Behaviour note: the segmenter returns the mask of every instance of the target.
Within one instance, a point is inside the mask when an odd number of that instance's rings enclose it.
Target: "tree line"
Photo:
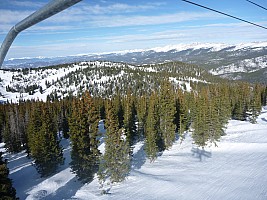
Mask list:
[[[190,83],[190,88],[195,89],[196,85],[198,85],[202,82],[225,82],[225,80],[218,77],[214,76],[198,66],[177,61],[148,65],[133,66],[126,63],[121,63],[98,61],[92,61],[86,62],[52,66],[48,67],[5,70],[3,72],[9,74],[12,78],[6,87],[6,92],[18,92],[17,98],[23,99],[25,95],[33,95],[39,92],[41,93],[47,93],[47,101],[54,101],[57,99],[61,99],[65,97],[78,94],[80,95],[86,90],[88,90],[92,96],[111,97],[119,90],[124,96],[130,86],[131,90],[140,96],[142,95],[143,91],[150,93],[159,87],[162,77],[172,77],[172,80],[178,85],[184,81]],[[40,83],[41,80],[45,80],[45,84],[41,86]],[[183,84],[178,87],[184,87],[186,90],[186,84]],[[55,76],[57,73],[58,77],[54,78]]]
[[[203,148],[210,143],[216,144],[224,134],[225,128],[229,119],[248,120],[252,123],[256,123],[256,118],[260,113],[262,105],[266,105],[267,87],[264,85],[239,82],[202,85],[189,92],[175,87],[165,78],[156,90],[147,93],[137,94],[129,88],[126,94],[121,94],[119,90],[110,98],[104,98],[90,95],[89,91],[85,91],[83,95],[76,97],[72,96],[66,99],[43,102],[34,100],[22,101],[17,104],[11,103],[0,105],[0,140],[4,142],[8,151],[13,153],[25,150],[28,156],[33,159],[34,165],[42,177],[50,176],[64,163],[63,148],[60,143],[62,138],[70,139],[72,148],[70,168],[77,176],[79,180],[85,183],[93,180],[96,173],[102,185],[108,182],[122,182],[130,171],[134,144],[139,141],[144,141],[146,156],[152,162],[156,159],[160,152],[170,148],[177,139],[183,141],[186,132],[190,131],[195,145]],[[104,135],[98,131],[99,120],[104,120],[106,131]],[[98,148],[103,137],[105,141],[105,153],[101,154]]]

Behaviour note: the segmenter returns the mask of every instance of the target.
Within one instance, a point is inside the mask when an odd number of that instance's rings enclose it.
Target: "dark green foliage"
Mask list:
[[[125,95],[124,104],[124,111],[123,122],[125,133],[126,131],[127,140],[130,146],[132,146],[135,142],[137,139],[137,129],[135,124],[136,120],[135,118],[136,114],[136,110],[134,102],[133,96],[130,91],[128,91],[126,97]]]
[[[204,94],[203,94],[197,98],[196,101],[196,108],[193,123],[193,132],[192,137],[196,145],[204,147],[207,143],[209,139],[209,127],[208,120],[210,120],[208,115],[209,113],[209,108],[207,96]]]
[[[262,103],[261,99],[262,89],[260,85],[256,84],[253,88],[253,93],[251,95],[250,101],[248,107],[248,112],[247,114],[250,122],[254,124],[256,123],[256,120],[259,115],[261,111]]]
[[[188,130],[191,124],[193,112],[195,110],[194,95],[194,94],[181,91],[183,90],[178,89],[177,93],[176,102],[175,106],[176,106],[175,120],[176,128],[176,132],[177,130],[179,134],[179,138],[181,141],[181,143],[184,139],[184,132]]]
[[[264,99],[265,88],[266,86],[258,84],[254,84],[242,83],[242,82],[235,85],[234,86],[236,87],[231,88],[230,91],[232,106],[232,118],[237,120],[241,120],[243,121],[248,120],[253,123],[256,123],[256,119],[258,115],[259,115],[261,110],[261,106],[264,105],[263,99]]]
[[[9,172],[9,170],[7,166],[7,162],[2,160],[2,152],[0,152],[0,199],[7,200],[15,200],[19,198],[16,198],[16,191],[12,186],[12,180],[8,178]]]
[[[19,128],[20,128],[18,124],[19,124],[19,119],[18,106],[16,105],[9,105],[6,109],[5,123],[3,132],[4,137],[5,145],[9,152],[18,152],[22,150],[22,142],[21,138],[22,134]]]
[[[116,182],[120,182],[124,180],[128,174],[130,170],[130,157],[129,153],[130,151],[130,147],[128,141],[126,140],[126,136],[123,128],[119,129],[118,117],[116,113],[116,110],[112,102],[108,101],[106,107],[106,116],[105,125],[107,129],[105,140],[105,153],[102,159],[100,167],[99,173],[98,173],[100,181],[102,185],[109,180],[112,183]]]
[[[235,88],[234,86],[231,92],[231,95],[233,95],[232,103],[233,105],[232,118],[238,120],[245,121],[247,118],[247,114],[248,106],[250,99],[250,91],[251,93],[250,85],[247,83],[238,83]]]
[[[264,89],[264,86],[263,86],[261,94],[261,97],[262,105],[265,106],[267,105],[267,87],[266,85]]]
[[[161,87],[160,94],[159,106],[160,128],[165,149],[169,149],[172,145],[175,140],[175,119],[176,111],[175,102],[175,98],[173,92],[173,90],[169,81],[165,81],[162,85]]]
[[[87,91],[80,100],[73,100],[72,107],[73,108],[71,116],[69,120],[70,132],[70,138],[72,142],[72,150],[71,155],[72,161],[70,164],[72,170],[83,183],[86,183],[92,181],[95,173],[98,171],[100,153],[98,149],[98,131],[99,113],[95,107],[92,100],[90,95]]]
[[[217,145],[216,143],[224,133],[225,126],[229,119],[230,113],[230,108],[224,99],[227,98],[227,94],[222,94],[223,90],[221,90],[216,87],[209,87],[211,88],[201,90],[198,95],[196,99],[196,107],[194,115],[193,124],[193,128],[194,128],[192,136],[196,145],[203,147],[205,147],[208,142],[213,143]]]
[[[2,142],[3,135],[2,134],[4,126],[5,119],[3,118],[5,118],[4,114],[5,110],[4,112],[4,106],[0,105],[0,142]]]
[[[143,137],[144,139],[145,127],[147,117],[148,107],[148,98],[145,96],[143,96],[139,98],[137,102],[137,110],[138,126],[138,138],[142,139]]]
[[[119,128],[122,128],[124,123],[123,121],[124,117],[124,112],[122,102],[122,97],[120,93],[118,92],[116,96],[114,98],[114,100],[113,100],[116,111],[118,118],[119,124]]]
[[[191,132],[195,144],[204,148],[209,143],[217,143],[224,134],[224,130],[229,119],[246,120],[256,124],[256,119],[260,113],[262,104],[266,106],[267,86],[238,82],[228,82],[224,80],[215,78],[199,67],[178,62],[138,66],[133,67],[123,63],[101,62],[79,63],[79,68],[52,82],[46,81],[44,89],[30,84],[26,90],[32,93],[38,90],[42,92],[53,85],[59,88],[48,95],[48,103],[43,103],[34,101],[3,105],[0,109],[0,124],[1,138],[6,142],[6,146],[10,152],[17,152],[25,149],[34,158],[38,171],[46,176],[52,173],[62,161],[62,150],[58,143],[57,133],[66,138],[70,137],[72,148],[71,158],[72,156],[71,168],[82,182],[90,182],[99,168],[99,176],[102,181],[118,182],[124,180],[130,169],[131,154],[133,146],[137,140],[145,140],[145,152],[152,163],[160,152],[171,147],[178,132],[181,143],[187,131]],[[100,166],[100,153],[98,149],[99,142],[98,127],[99,117],[104,120],[107,131],[105,138],[106,146],[106,153],[101,158]],[[13,82],[6,88],[10,91],[21,91],[25,90],[22,86],[17,86]],[[22,71],[27,75],[33,70],[37,73],[41,73],[43,69],[32,69]],[[70,86],[75,86],[77,90],[77,98],[74,90],[65,90]],[[57,66],[50,69],[67,68],[72,65]],[[24,77],[14,75],[13,80],[18,81]],[[52,163],[51,167],[46,165],[47,162]],[[59,99],[66,95],[66,99]],[[192,78],[199,80],[194,82]],[[51,159],[55,160],[54,164]]]
[[[150,97],[148,111],[148,113],[146,121],[146,127],[145,138],[146,136],[145,145],[145,149],[147,156],[150,160],[152,162],[155,160],[160,149],[159,148],[159,144],[162,148],[163,147],[162,143],[162,139],[160,136],[160,122],[158,106],[158,101],[157,96],[154,92]]]
[[[30,118],[28,129],[28,140],[30,152],[31,157],[34,159],[36,168],[43,178],[44,177],[51,175],[56,171],[58,166],[63,164],[64,160],[63,155],[63,150],[58,141],[56,127],[53,118],[52,113],[49,106],[42,103],[38,103],[34,109],[32,114]]]

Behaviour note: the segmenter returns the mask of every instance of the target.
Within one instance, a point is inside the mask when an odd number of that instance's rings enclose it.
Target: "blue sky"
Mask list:
[[[105,0],[84,0],[68,9],[20,33],[14,42],[6,58],[34,57],[39,56],[45,57],[107,52],[135,49],[146,49],[160,46],[191,43],[227,43],[232,44],[259,41],[267,41],[267,30],[256,27],[184,2],[180,0],[158,0],[160,1],[141,0],[135,1],[131,0],[113,0],[109,1]],[[0,0],[0,41],[1,43],[11,27],[50,1],[48,0]],[[252,4],[244,0],[192,0],[192,1],[227,13],[267,27],[267,11]],[[252,1],[267,8],[267,0],[252,0]]]

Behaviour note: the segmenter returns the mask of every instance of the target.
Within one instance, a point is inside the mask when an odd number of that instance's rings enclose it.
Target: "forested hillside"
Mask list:
[[[25,152],[32,161],[40,177],[48,177],[56,173],[59,168],[64,164],[64,149],[61,143],[62,138],[71,141],[71,158],[70,167],[72,171],[82,183],[90,183],[97,174],[100,186],[123,181],[130,172],[134,147],[137,142],[144,142],[144,150],[147,159],[153,162],[166,150],[171,149],[175,141],[183,142],[186,134],[190,131],[194,145],[204,148],[210,144],[217,145],[223,135],[227,124],[230,119],[240,120],[255,123],[260,113],[262,106],[266,105],[267,89],[266,85],[254,84],[243,82],[230,82],[214,76],[197,66],[178,62],[136,66],[121,63],[103,62],[98,61],[94,62],[86,62],[32,69],[2,70],[1,83],[2,88],[1,92],[4,102],[0,107],[0,142],[4,142],[6,150],[11,153]],[[99,122],[103,122],[106,129],[105,133],[99,131]],[[102,153],[99,149],[99,145],[104,142],[105,148]],[[14,191],[11,186],[10,194],[14,196]],[[8,178],[5,183],[10,185]]]
[[[146,65],[136,66],[123,63],[104,62],[100,61],[86,62],[39,68],[23,69],[0,70],[1,79],[0,82],[0,93],[2,101],[11,100],[17,102],[20,100],[34,99],[47,100],[61,99],[65,97],[81,95],[87,89],[92,96],[109,97],[118,91],[125,95],[128,89],[131,89],[133,93],[140,94],[143,92],[149,93],[159,86],[162,79],[166,78],[173,82],[175,87],[183,88],[185,90],[189,91],[201,83],[224,81],[216,77],[195,65],[191,65],[180,62],[172,62],[161,64]]]
[[[55,99],[44,102],[36,100],[21,101],[17,103],[8,103],[0,106],[1,112],[0,120],[1,130],[1,140],[5,142],[7,150],[14,153],[24,151],[34,160],[34,164],[41,177],[46,177],[56,172],[58,167],[64,163],[63,149],[59,142],[63,137],[71,140],[72,150],[70,167],[82,182],[91,182],[96,172],[102,184],[108,181],[112,183],[124,180],[130,170],[132,150],[134,144],[139,141],[144,141],[146,156],[151,162],[155,161],[160,153],[170,148],[178,137],[182,142],[186,131],[192,131],[192,137],[195,145],[203,148],[209,144],[217,144],[224,133],[226,125],[229,119],[248,120],[252,123],[256,123],[256,118],[260,113],[262,105],[266,105],[267,88],[263,85],[254,85],[246,83],[209,83],[200,87],[196,85],[194,90],[188,91],[177,87],[167,79],[161,78],[159,85],[149,92],[133,92],[130,86],[125,94],[119,90],[115,91],[111,97],[91,96],[87,89],[81,96],[71,96],[61,100]],[[107,131],[105,135],[100,135],[98,131],[98,124],[101,119],[105,121],[105,126]],[[105,154],[101,154],[98,147],[103,138],[105,142]]]

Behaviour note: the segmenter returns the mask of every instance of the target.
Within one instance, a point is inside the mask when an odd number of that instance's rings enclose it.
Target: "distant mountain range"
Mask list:
[[[30,58],[10,59],[4,62],[4,68],[32,68],[77,62],[88,61],[96,61],[94,60],[104,61],[121,62],[136,65],[160,63],[163,63],[171,61],[180,61],[196,65],[210,71],[210,73],[226,78],[237,80],[244,80],[254,82],[267,82],[267,42],[256,42],[254,43],[250,43],[234,45],[207,43],[202,44],[198,43],[190,44],[171,45],[167,46],[144,50],[133,50],[107,53],[97,54],[90,54],[48,58],[39,57],[35,58]]]

